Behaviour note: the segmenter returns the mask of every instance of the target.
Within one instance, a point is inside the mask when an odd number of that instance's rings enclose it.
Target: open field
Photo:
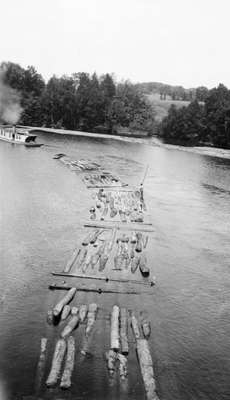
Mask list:
[[[169,97],[165,100],[160,100],[160,94],[156,93],[152,94],[146,95],[146,97],[150,103],[153,106],[156,113],[156,119],[157,121],[161,121],[165,116],[166,118],[169,108],[173,103],[176,107],[180,108],[184,106],[188,106],[189,102],[189,101],[174,100],[174,101],[169,98]]]

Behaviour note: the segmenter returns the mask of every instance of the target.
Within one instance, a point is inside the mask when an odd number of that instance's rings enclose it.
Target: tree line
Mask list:
[[[32,126],[39,126],[77,130],[112,133],[122,132],[123,127],[127,129],[131,132],[143,132],[148,135],[152,134],[155,124],[152,106],[148,104],[143,94],[140,93],[134,85],[127,81],[116,83],[112,75],[108,73],[98,77],[96,73],[91,75],[84,72],[74,73],[70,76],[65,75],[61,77],[52,76],[46,83],[41,74],[40,75],[32,65],[24,69],[18,64],[7,62],[3,62],[0,66],[5,86],[7,85],[16,90],[20,96],[20,105],[23,109],[18,124]]]
[[[173,105],[169,108],[168,116],[163,119],[160,128],[160,134],[168,142],[186,145],[212,145],[217,147],[230,148],[230,90],[221,83],[218,87],[207,91],[203,102],[193,101],[186,107],[178,109]]]

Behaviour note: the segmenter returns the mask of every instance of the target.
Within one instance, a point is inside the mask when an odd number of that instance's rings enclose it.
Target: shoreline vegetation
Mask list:
[[[64,75],[59,78],[54,75],[46,82],[33,66],[23,68],[18,64],[3,61],[0,65],[0,122],[4,123],[35,127],[47,131],[51,129],[63,130],[78,132],[90,132],[94,134],[132,138],[144,138],[159,137],[164,143],[183,146],[200,146],[230,149],[230,90],[221,84],[217,88],[209,89],[202,87],[186,89],[181,86],[174,86],[156,82],[139,83],[135,84],[128,81],[117,82],[112,74],[106,74],[99,76],[95,73],[91,75],[84,72],[74,73],[70,76]]]

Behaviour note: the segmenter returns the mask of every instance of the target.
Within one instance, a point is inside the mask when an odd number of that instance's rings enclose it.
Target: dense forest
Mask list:
[[[31,66],[25,69],[17,64],[9,62],[5,62],[0,65],[1,77],[1,85],[6,93],[6,86],[15,92],[7,96],[15,103],[15,93],[17,93],[21,111],[18,118],[17,123],[22,125],[35,126],[41,126],[74,130],[81,130],[97,132],[120,133],[124,130],[135,134],[139,134],[151,135],[155,124],[154,119],[154,113],[152,107],[146,100],[144,95],[138,92],[134,85],[129,82],[116,83],[112,75],[106,74],[102,76],[92,75],[83,72],[75,73],[70,76],[63,76],[59,78],[54,76],[46,83],[41,75]],[[8,119],[3,117],[10,113],[0,113],[0,119],[4,122],[13,122]]]
[[[197,99],[193,101],[186,107],[178,109],[173,105],[170,108],[167,117],[163,119],[160,129],[162,137],[168,142],[186,145],[212,145],[217,147],[230,148],[230,91],[222,83],[218,87],[207,91],[203,102],[198,102]]]

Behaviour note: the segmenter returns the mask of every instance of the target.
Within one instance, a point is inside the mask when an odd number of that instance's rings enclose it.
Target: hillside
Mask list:
[[[162,121],[162,119],[168,115],[168,111],[171,105],[173,104],[178,108],[180,108],[184,106],[188,106],[189,102],[191,101],[173,100],[172,101],[171,96],[166,96],[166,100],[162,100],[161,97],[160,93],[153,93],[151,94],[145,94],[146,98],[153,108],[155,112],[155,120],[158,122]]]

